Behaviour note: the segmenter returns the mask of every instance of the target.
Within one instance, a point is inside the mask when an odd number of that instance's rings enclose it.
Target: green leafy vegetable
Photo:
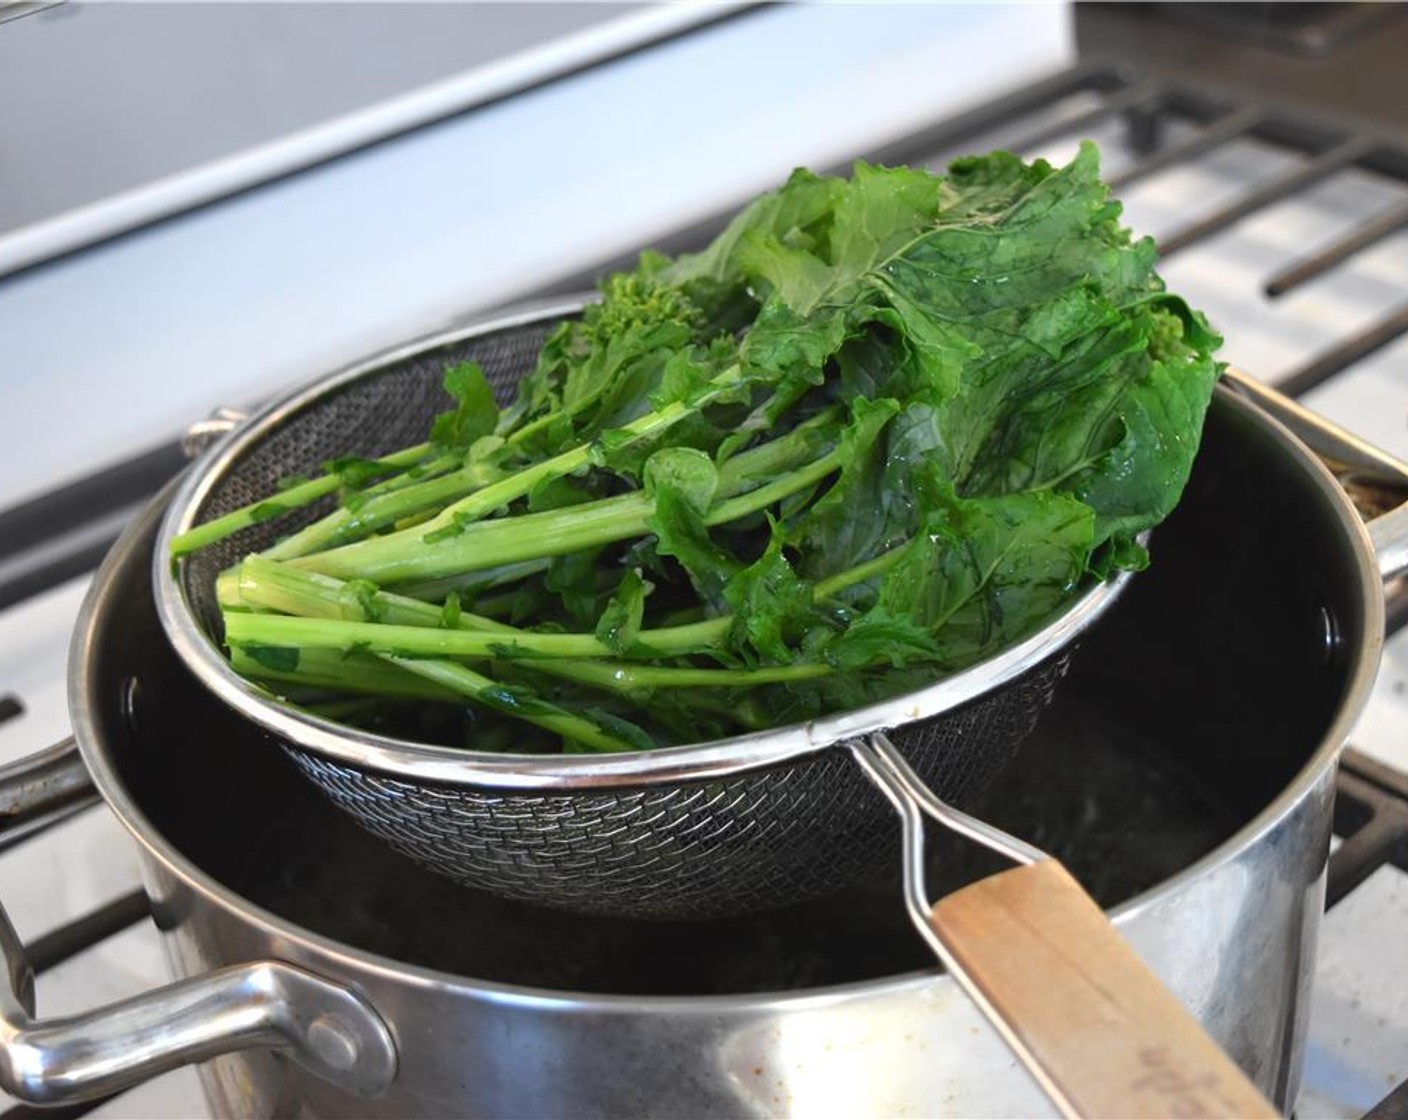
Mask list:
[[[442,449],[468,449],[481,437],[491,434],[495,429],[498,419],[498,410],[490,387],[481,367],[474,362],[465,362],[450,367],[445,371],[443,385],[446,391],[456,402],[456,409],[440,414],[433,422],[430,437],[431,446]]]
[[[284,516],[340,485],[344,503],[220,577],[227,643],[239,671],[336,712],[341,697],[381,693],[389,704],[462,703],[475,713],[470,744],[517,750],[625,751],[778,725],[917,688],[1020,640],[1061,612],[1083,584],[1149,562],[1139,538],[1174,508],[1190,471],[1218,367],[1216,333],[1157,278],[1153,243],[1129,236],[1088,145],[1063,169],[998,153],[956,161],[946,176],[858,164],[849,180],[796,172],[782,187],[755,200],[702,252],[671,259],[654,253],[604,282],[601,300],[550,333],[515,400],[500,412],[482,370],[468,362],[444,371],[454,407],[435,419],[426,444],[371,461],[351,455],[326,465],[327,477],[297,484],[178,540],[177,556],[267,518]]]

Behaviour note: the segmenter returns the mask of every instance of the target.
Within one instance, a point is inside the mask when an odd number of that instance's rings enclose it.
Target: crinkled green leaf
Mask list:
[[[773,524],[766,548],[758,560],[736,572],[723,588],[723,597],[734,617],[734,645],[743,651],[748,661],[784,664],[796,659],[790,642],[797,640],[815,620],[811,585],[799,577],[783,554],[781,534]]]
[[[839,476],[825,493],[788,524],[789,537],[806,559],[804,571],[812,579],[846,570],[907,538],[914,530],[914,512],[906,497],[893,504],[884,485],[888,460],[883,432],[900,409],[899,402],[889,398],[870,400],[858,397],[852,404],[852,421],[838,435],[844,459]]]
[[[638,569],[630,569],[625,574],[595,626],[595,636],[615,653],[625,655],[634,645],[644,617],[646,585]]]
[[[948,669],[961,667],[1021,639],[1044,623],[1068,599],[1084,577],[1095,531],[1092,509],[1074,498],[1049,491],[975,499],[953,497],[937,508],[898,564],[881,581],[878,605],[890,615],[907,617],[933,634],[936,661]]]
[[[883,606],[877,605],[854,620],[838,635],[824,647],[825,658],[842,670],[851,672],[868,669],[880,665],[904,668],[915,662],[934,662],[942,657],[943,652],[930,629],[907,614],[897,613]]]
[[[658,498],[663,491],[668,491],[680,498],[699,514],[706,512],[712,503],[718,487],[718,472],[708,454],[696,449],[681,447],[665,447],[654,453],[646,463],[644,479],[646,492]]]
[[[713,608],[723,609],[723,588],[743,566],[742,562],[712,537],[695,497],[671,484],[661,482],[654,487],[654,514],[647,519],[647,526],[656,538],[656,555],[674,558],[682,567],[690,583],[703,601]]]
[[[493,432],[498,420],[498,410],[492,390],[481,367],[475,362],[462,362],[446,368],[442,386],[456,403],[454,408],[437,416],[431,428],[430,441],[436,447],[447,450],[468,450],[478,439]]]

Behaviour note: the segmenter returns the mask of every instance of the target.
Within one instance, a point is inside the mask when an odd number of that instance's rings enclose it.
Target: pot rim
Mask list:
[[[114,572],[137,545],[136,525],[112,549],[84,599],[70,648],[68,688],[75,737],[85,764],[108,806],[153,860],[204,900],[266,928],[311,957],[329,960],[355,974],[373,974],[403,984],[471,991],[474,998],[496,1003],[607,1013],[645,1008],[678,1014],[823,1006],[926,986],[944,978],[931,968],[819,988],[712,995],[637,995],[565,991],[479,979],[394,960],[297,925],[240,896],[193,863],[149,821],[110,763],[93,716],[83,701],[101,604]],[[1223,843],[1175,874],[1107,911],[1117,927],[1158,905],[1215,866],[1235,859],[1289,815],[1337,758],[1372,689],[1382,652],[1384,624],[1383,588],[1368,531],[1327,468],[1281,424],[1224,387],[1218,387],[1217,400],[1266,427],[1285,453],[1310,474],[1321,494],[1331,506],[1353,552],[1365,614],[1363,638],[1353,649],[1344,693],[1334,719],[1307,760],[1275,798]],[[156,502],[142,519],[160,513]]]

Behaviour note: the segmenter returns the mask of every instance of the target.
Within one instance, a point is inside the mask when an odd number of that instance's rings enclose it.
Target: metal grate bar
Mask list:
[[[39,937],[26,947],[26,953],[35,971],[42,973],[150,916],[150,902],[145,892],[139,889],[122,896],[89,913]]]
[[[1222,210],[1192,224],[1164,239],[1159,246],[1160,255],[1165,257],[1219,232],[1262,208],[1300,191],[1363,158],[1380,146],[1380,142],[1371,137],[1355,136],[1340,143],[1316,156],[1303,165],[1255,190]]]
[[[117,539],[116,534],[110,535],[66,556],[41,570],[31,570],[0,582],[0,610],[4,609],[76,577],[95,570]]]
[[[1321,384],[1338,373],[1408,333],[1408,305],[1404,305],[1387,319],[1351,338],[1278,381],[1277,388],[1291,396],[1298,396]]]
[[[1010,150],[1017,153],[1027,152],[1044,147],[1053,141],[1074,133],[1079,133],[1121,113],[1135,109],[1152,107],[1163,97],[1160,88],[1150,83],[1140,83],[1108,96],[1095,107],[1066,119],[1055,121],[1035,129],[1025,136],[1008,144]]]
[[[1332,855],[1330,863],[1331,879],[1326,898],[1326,909],[1331,908],[1361,884],[1375,871],[1389,862],[1402,863],[1401,853],[1408,838],[1408,819],[1402,815],[1376,811],[1370,821],[1352,834]],[[1370,796],[1373,788],[1350,775],[1342,775],[1337,786],[1337,796],[1359,800]]]
[[[1369,246],[1408,225],[1408,201],[1405,201],[1364,225],[1349,235],[1313,256],[1305,259],[1273,276],[1265,285],[1265,295],[1274,298],[1324,273]]]
[[[1408,871],[1408,777],[1350,747],[1343,754],[1336,783],[1334,830],[1346,838],[1330,859],[1325,908],[1333,907],[1379,868],[1389,863]]]
[[[138,502],[131,505],[117,507],[72,530],[55,530],[49,539],[22,552],[0,558],[0,610],[95,569],[116,541],[129,520],[134,517],[144,503]]]
[[[101,471],[56,489],[36,499],[0,511],[0,558],[16,554],[46,543],[59,533],[75,531],[119,508],[143,501],[186,466],[187,459],[178,443],[174,442],[125,460],[105,466]]]
[[[953,117],[948,117],[895,141],[871,147],[859,153],[862,158],[876,164],[919,163],[941,164],[951,157],[972,153],[975,140],[985,142],[999,132],[1010,137],[1017,126],[1066,99],[1085,94],[1108,98],[1119,97],[1132,83],[1107,68],[1074,68]],[[685,248],[700,248],[733,217],[731,213],[722,213],[684,233],[687,237],[664,240],[664,251],[675,252]],[[851,163],[850,157],[819,168],[827,172],[844,173]],[[553,290],[582,291],[581,283],[567,290],[555,284]],[[631,267],[635,261],[634,256],[622,256],[621,261]],[[1011,149],[1017,146],[1005,138],[999,145]],[[586,276],[598,277],[601,266]]]
[[[1408,625],[1408,580],[1400,579],[1386,591],[1386,610],[1385,625],[1386,635],[1391,636]]]
[[[1202,129],[1185,141],[1166,147],[1120,173],[1112,176],[1107,180],[1112,190],[1118,190],[1174,164],[1193,159],[1252,130],[1264,119],[1264,113],[1258,108],[1244,108],[1228,114]]]
[[[99,796],[94,792],[88,796],[69,801],[53,809],[31,816],[19,824],[6,824],[0,839],[0,854],[20,845],[98,804]]]

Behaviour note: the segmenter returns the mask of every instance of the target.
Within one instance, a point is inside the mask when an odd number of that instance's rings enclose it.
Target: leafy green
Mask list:
[[[551,331],[515,400],[500,412],[481,369],[467,362],[445,371],[454,408],[434,421],[428,445],[372,461],[348,457],[328,466],[351,493],[342,511],[294,534],[220,584],[235,661],[282,683],[336,688],[343,656],[346,694],[366,693],[371,664],[387,664],[390,694],[457,696],[474,709],[486,745],[559,738],[560,750],[623,750],[763,728],[865,703],[923,685],[1016,643],[1061,613],[1084,584],[1150,562],[1141,536],[1171,511],[1187,480],[1216,377],[1218,335],[1156,276],[1153,243],[1130,237],[1089,144],[1064,168],[999,152],[954,162],[947,175],[858,164],[848,179],[800,172],[744,209],[705,250],[673,259],[647,252],[635,269],[606,278],[599,301]],[[179,553],[247,524],[292,510],[326,486],[305,484],[188,534]]]
[[[814,623],[813,587],[797,575],[783,553],[781,535],[773,524],[764,553],[752,564],[735,572],[723,587],[723,597],[732,611],[734,620],[730,637],[746,664],[784,664],[794,659],[793,645],[808,625]]]
[[[468,449],[479,439],[494,432],[498,418],[498,411],[491,388],[481,367],[475,362],[463,362],[446,368],[442,386],[456,403],[455,408],[437,416],[432,425],[429,442],[438,449]]]
[[[355,455],[347,455],[323,463],[325,472],[336,476],[341,486],[353,491],[360,491],[386,472],[384,467],[376,461]]]
[[[296,648],[247,644],[241,647],[243,653],[265,669],[281,672],[291,672],[299,667],[300,651]]]
[[[620,655],[627,654],[635,644],[643,621],[647,586],[638,569],[630,569],[622,578],[615,592],[596,625],[595,636],[614,653]]]

